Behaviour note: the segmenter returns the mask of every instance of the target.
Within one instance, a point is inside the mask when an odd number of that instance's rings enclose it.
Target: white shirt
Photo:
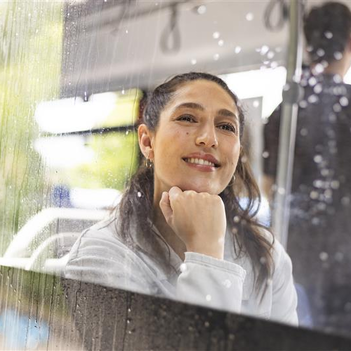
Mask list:
[[[261,294],[257,295],[255,291],[253,267],[248,256],[237,257],[234,251],[233,238],[226,234],[224,261],[212,257],[192,252],[186,252],[184,263],[170,247],[170,263],[175,269],[174,274],[169,274],[148,255],[140,250],[133,250],[126,246],[116,234],[116,219],[110,219],[99,223],[84,231],[71,250],[69,260],[65,268],[64,274],[66,278],[81,280],[107,286],[156,296],[160,296],[184,302],[227,311],[293,324],[298,324],[296,309],[297,305],[297,297],[293,282],[291,260],[281,245],[276,239],[273,246],[274,273],[272,279],[267,282],[267,288],[261,302]]]

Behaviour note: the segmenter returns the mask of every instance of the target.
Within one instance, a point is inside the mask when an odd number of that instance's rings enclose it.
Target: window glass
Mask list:
[[[281,2],[104,1],[84,0],[52,2],[1,2],[0,7],[0,194],[0,261],[4,274],[11,277],[10,267],[16,267],[17,292],[24,293],[23,310],[3,285],[2,293],[9,305],[8,313],[0,315],[0,341],[9,348],[25,349],[30,341],[14,344],[17,337],[7,338],[9,319],[31,318],[34,295],[44,299],[41,305],[36,298],[42,339],[33,334],[39,348],[47,342],[46,329],[51,322],[66,318],[75,334],[71,341],[78,349],[93,348],[86,340],[88,331],[75,318],[85,311],[81,304],[71,313],[73,295],[96,284],[103,293],[119,289],[178,301],[279,322],[322,330],[345,335],[351,323],[349,251],[349,147],[349,95],[348,74],[351,52],[341,51],[336,32],[324,31],[322,43],[335,40],[337,46],[329,63],[326,50],[306,44],[305,66],[298,85],[286,81],[288,75],[289,38],[288,5]],[[281,110],[289,120],[294,108],[298,109],[297,127],[289,146],[294,154],[291,189],[277,186],[278,156],[284,142],[279,137]],[[273,216],[278,206],[275,197],[278,192],[287,194],[290,219],[286,243],[274,229]],[[220,78],[191,74],[155,89],[176,75],[190,72],[207,72]],[[63,327],[55,335],[60,345],[67,330]],[[128,304],[131,294],[114,292]],[[60,277],[86,282],[68,285]],[[125,322],[134,330],[127,312]],[[348,22],[346,8],[340,10]],[[178,208],[174,199],[181,199]],[[27,329],[36,328],[29,322]]]

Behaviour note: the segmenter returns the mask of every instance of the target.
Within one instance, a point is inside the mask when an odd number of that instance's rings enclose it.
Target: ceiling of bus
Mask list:
[[[187,1],[105,0],[86,0],[66,5],[63,53],[62,78],[62,97],[79,95],[86,96],[97,92],[126,89],[130,87],[147,88],[177,73],[194,70],[198,71],[203,70],[218,73],[228,73],[284,63],[288,37],[288,27],[286,23],[281,30],[274,32],[268,30],[264,23],[264,14],[269,2],[268,0],[244,1]],[[176,8],[175,29],[170,35],[172,8]],[[272,21],[277,22],[279,8],[274,8]],[[165,45],[171,50],[164,50]]]

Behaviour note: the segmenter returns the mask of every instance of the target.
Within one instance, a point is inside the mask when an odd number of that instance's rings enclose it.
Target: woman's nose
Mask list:
[[[197,136],[196,137],[196,145],[203,145],[203,146],[216,148],[218,146],[218,142],[215,127],[213,126],[207,126],[205,127],[200,129]]]

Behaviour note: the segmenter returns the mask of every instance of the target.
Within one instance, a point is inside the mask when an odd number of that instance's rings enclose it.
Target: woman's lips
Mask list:
[[[208,161],[202,159],[192,158],[184,158],[183,160],[189,167],[194,168],[200,171],[207,172],[211,172],[215,171],[217,167],[216,168],[215,164]]]

